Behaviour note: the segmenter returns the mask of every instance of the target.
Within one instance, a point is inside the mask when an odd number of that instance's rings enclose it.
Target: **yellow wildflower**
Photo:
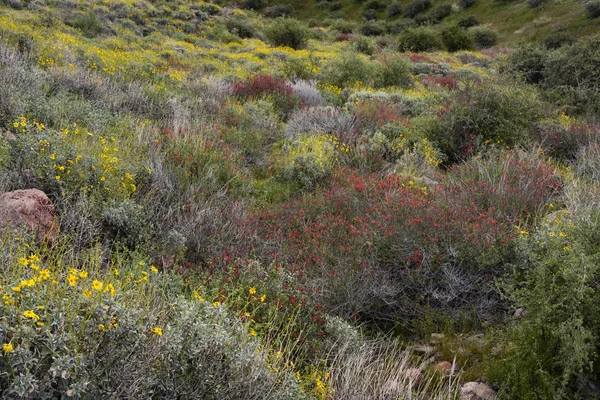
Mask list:
[[[89,290],[84,290],[83,293],[84,298],[89,299],[93,296],[92,292]]]
[[[32,253],[29,257],[29,261],[36,263],[41,261],[40,259],[37,255],[33,254]]]
[[[74,275],[69,275],[69,277],[67,279],[69,285],[73,287],[77,285],[78,281],[78,278]]]
[[[252,295],[256,294],[256,289],[253,287],[252,286],[249,290],[249,294]]]
[[[151,272],[156,273],[158,273],[158,270],[155,266],[151,266]]]
[[[263,294],[260,299],[261,302],[264,302],[266,300],[266,296],[267,295]]]
[[[102,282],[95,280],[94,280],[92,284],[92,289],[98,291],[100,291],[101,290],[103,286]]]
[[[152,330],[152,333],[154,333],[159,336],[162,336],[162,329],[158,327],[154,327]]]
[[[27,310],[23,312],[23,315],[27,318],[35,320],[39,320],[41,318],[32,310]]]
[[[4,345],[3,343],[2,349],[4,353],[9,353],[13,352],[14,349],[11,343],[5,343]]]
[[[19,257],[18,263],[22,266],[27,266],[29,264],[29,260],[27,258],[21,257],[20,259]]]
[[[47,269],[42,269],[39,274],[39,276],[41,280],[45,280],[49,279],[50,275],[50,271]]]
[[[88,277],[88,272],[86,271],[82,271],[80,272],[79,273],[79,277],[83,279]]]
[[[257,332],[252,328],[250,328],[249,331],[250,335],[255,337],[256,335],[257,337]]]

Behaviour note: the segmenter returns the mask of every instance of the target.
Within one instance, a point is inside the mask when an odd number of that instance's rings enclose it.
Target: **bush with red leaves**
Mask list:
[[[259,100],[261,99],[271,101],[275,110],[279,113],[281,117],[285,118],[295,109],[300,106],[300,100],[289,83],[283,79],[268,75],[260,74],[249,78],[244,81],[234,84],[233,89],[234,95],[247,100]]]

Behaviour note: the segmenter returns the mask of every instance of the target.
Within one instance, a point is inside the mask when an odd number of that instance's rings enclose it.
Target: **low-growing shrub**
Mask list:
[[[375,65],[374,82],[376,88],[381,88],[393,86],[407,87],[412,83],[412,79],[410,75],[410,63],[403,57],[386,54],[381,57],[381,58],[379,63]]]
[[[431,18],[433,18],[436,22],[440,22],[441,21],[452,14],[452,6],[449,4],[443,4],[445,5],[440,5],[433,9],[430,14]]]
[[[476,2],[476,0],[460,0],[459,3],[459,5],[463,10],[472,7]]]
[[[491,47],[498,43],[498,36],[497,32],[489,28],[483,27],[475,27],[467,31],[471,34],[474,44],[477,49],[483,49]]]
[[[289,83],[282,79],[267,75],[256,75],[234,85],[233,90],[234,95],[247,99],[266,99],[272,102],[276,111],[284,118],[296,108],[298,107],[300,100],[293,90]]]
[[[553,92],[557,97],[556,101],[562,103],[566,102],[575,107],[581,112],[597,112],[600,108],[600,34],[580,39],[573,45],[549,52],[544,61],[544,85],[548,91]]]
[[[549,0],[528,0],[527,3],[527,4],[529,8],[536,8],[541,6]]]
[[[4,287],[14,289],[4,295],[2,310],[0,314],[0,367],[5,373],[0,376],[0,389],[6,398],[40,398],[63,397],[102,398],[107,394],[123,398],[140,398],[152,393],[159,397],[263,398],[266,392],[273,398],[307,398],[292,370],[270,354],[278,350],[269,350],[248,323],[244,323],[218,302],[204,297],[206,293],[186,289],[178,277],[148,264],[145,258],[136,253],[122,252],[113,254],[109,269],[103,266],[102,250],[98,245],[77,255],[68,254],[69,243],[62,243],[59,249],[16,249],[3,238],[3,272],[0,283]]]
[[[410,51],[415,52],[434,51],[444,49],[444,43],[438,32],[428,27],[421,27],[417,28],[410,28],[398,36],[398,50],[402,52]]]
[[[457,24],[460,27],[467,29],[472,27],[477,26],[480,24],[478,20],[473,16],[471,16],[460,19]]]
[[[227,28],[229,32],[238,36],[241,38],[250,38],[256,36],[256,28],[252,22],[248,19],[238,18],[229,18],[226,23]]]
[[[544,224],[529,239],[529,234],[523,234],[519,249],[519,262],[513,263],[513,276],[502,281],[502,289],[513,305],[513,309],[520,308],[522,312],[518,320],[508,328],[507,333],[499,343],[500,355],[489,362],[489,377],[497,381],[504,392],[516,397],[525,399],[558,398],[578,398],[581,389],[587,391],[585,381],[598,374],[597,357],[599,344],[596,334],[600,328],[598,324],[598,291],[595,284],[599,273],[596,260],[600,243],[597,234],[599,216],[596,209],[591,212],[586,209],[583,215],[570,216],[567,212]]]
[[[387,8],[387,12],[388,18],[393,18],[401,14],[402,14],[402,7],[401,3],[395,0],[390,3]]]
[[[349,86],[358,83],[365,83],[369,82],[372,76],[373,67],[368,61],[359,55],[353,52],[345,53],[340,57],[330,62],[330,64],[325,67],[323,80],[329,84],[341,88]]]
[[[376,20],[378,15],[377,10],[373,9],[363,9],[361,12],[361,16],[367,21],[371,21]]]
[[[383,34],[386,30],[385,26],[380,22],[370,21],[372,22],[367,22],[363,24],[360,28],[360,33],[366,36],[378,36]]]
[[[585,7],[586,8],[586,12],[589,19],[594,19],[600,17],[600,1],[596,0],[595,0],[588,2]]]
[[[449,52],[453,52],[461,50],[470,50],[474,48],[474,40],[472,36],[469,31],[457,26],[453,26],[443,29],[440,34],[446,48]]]
[[[267,17],[272,18],[285,17],[289,17],[295,15],[295,11],[293,7],[287,4],[275,4],[264,9],[263,14]]]
[[[538,84],[543,82],[545,78],[545,61],[547,55],[545,51],[537,47],[531,46],[523,46],[510,54],[506,61],[506,65],[504,67],[504,72],[512,75],[524,80],[527,83],[534,84]]]
[[[573,35],[565,32],[558,32],[547,35],[541,42],[546,49],[551,50],[557,49],[561,47],[571,45],[575,43],[576,39]]]
[[[291,18],[276,18],[270,25],[265,32],[267,38],[272,45],[277,46],[286,46],[297,50],[305,48],[307,44],[309,35],[309,30],[303,23]]]
[[[297,138],[289,147],[284,157],[279,175],[280,179],[296,183],[303,189],[311,190],[328,178],[332,171],[337,161],[336,151],[338,146],[337,139],[332,135],[306,135]]]
[[[286,129],[286,137],[293,139],[303,134],[314,133],[339,134],[344,133],[348,135],[355,131],[356,125],[356,118],[351,114],[338,107],[307,107],[298,110],[292,114],[288,121]]]
[[[429,125],[424,129],[428,132],[427,136],[446,155],[451,163],[467,158],[489,144],[500,144],[504,146],[514,146],[533,141],[534,123],[542,114],[541,102],[535,93],[512,86],[487,85],[474,84],[455,92],[453,102],[441,111],[440,120],[430,120]]]
[[[429,9],[431,6],[430,0],[412,0],[411,2],[404,6],[403,13],[407,18],[413,18]]]
[[[373,55],[376,49],[374,40],[364,36],[359,36],[354,39],[352,44],[354,49],[359,52],[366,55]]]
[[[600,136],[600,128],[591,124],[574,123],[570,124],[552,124],[540,126],[537,130],[537,134],[538,140],[546,153],[553,158],[564,161],[570,161],[574,160],[582,148],[596,142]],[[569,118],[564,116],[565,119]]]

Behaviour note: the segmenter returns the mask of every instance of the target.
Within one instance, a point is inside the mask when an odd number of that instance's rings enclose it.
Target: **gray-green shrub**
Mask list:
[[[297,50],[305,48],[307,44],[309,36],[309,30],[304,24],[297,20],[290,18],[276,18],[266,30],[266,36],[270,43],[275,46],[286,46]]]

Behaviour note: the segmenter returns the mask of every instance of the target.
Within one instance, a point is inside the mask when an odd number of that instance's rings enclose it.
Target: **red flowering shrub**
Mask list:
[[[489,298],[489,279],[502,272],[499,267],[506,258],[515,232],[511,221],[490,205],[479,204],[474,199],[483,194],[478,186],[442,185],[428,189],[393,175],[378,180],[377,176],[342,170],[329,190],[291,201],[254,215],[250,222],[264,241],[270,257],[277,257],[297,276],[310,285],[320,287],[323,302],[329,309],[345,317],[358,317],[375,320],[393,320],[407,322],[422,317],[425,309],[431,307],[454,313],[466,307],[476,308],[480,317],[490,317],[494,303]]]
[[[406,112],[400,104],[390,103],[380,100],[374,99],[370,99],[357,103],[355,110],[355,115],[359,129],[366,132],[370,132],[389,123],[403,121],[407,119]]]
[[[293,88],[283,79],[268,75],[260,74],[246,79],[246,80],[233,85],[233,92],[238,97],[252,100],[263,99],[271,101],[274,107],[283,118],[300,105],[300,100],[293,90]]]
[[[486,156],[478,159],[472,159],[461,165],[454,167],[450,172],[451,181],[457,188],[480,208],[492,208],[503,218],[513,224],[517,224],[522,220],[532,219],[541,208],[546,206],[549,200],[561,190],[562,183],[555,171],[549,164],[538,157],[524,152],[507,152],[494,150]],[[477,191],[477,196],[471,195]]]
[[[581,124],[577,123],[569,126],[556,125],[542,126],[538,127],[536,134],[539,141],[547,153],[549,155],[557,159],[566,160],[573,160],[581,148],[591,143],[600,136],[600,127],[592,124]]]
[[[452,76],[431,76],[429,75],[421,79],[422,83],[427,86],[441,86],[452,90],[457,88],[458,83],[456,77]]]

